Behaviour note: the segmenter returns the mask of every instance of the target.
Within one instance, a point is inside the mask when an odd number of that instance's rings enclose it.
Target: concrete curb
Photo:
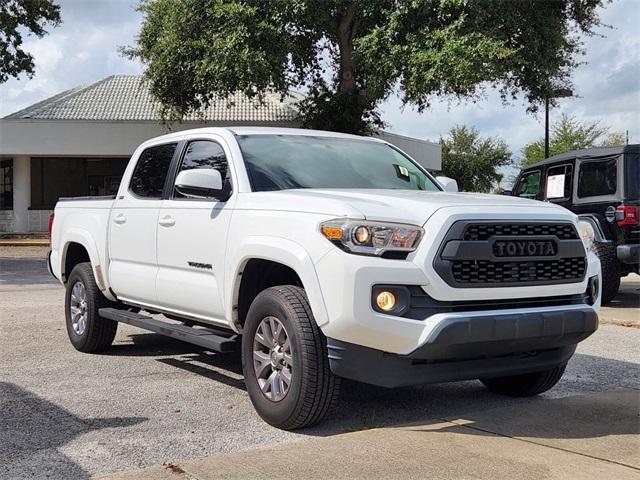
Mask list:
[[[37,246],[48,247],[49,243],[48,239],[24,239],[26,240],[18,239],[14,240],[0,239],[0,247],[11,246],[15,247],[18,246]]]

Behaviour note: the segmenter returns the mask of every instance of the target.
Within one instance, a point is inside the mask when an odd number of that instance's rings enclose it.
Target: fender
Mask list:
[[[592,214],[581,214],[577,216],[579,220],[587,222],[591,224],[594,230],[595,234],[595,240],[599,243],[609,243],[613,240],[609,237],[610,235],[610,231],[608,227],[606,219],[600,215]]]
[[[60,271],[66,280],[70,272],[64,272],[64,265],[66,260],[67,250],[70,243],[77,243],[83,246],[88,253],[97,286],[106,297],[114,302],[116,299],[111,293],[109,287],[108,280],[105,276],[105,274],[95,241],[88,231],[78,228],[71,228],[65,231],[62,241],[63,249],[59,260],[59,264]]]
[[[249,236],[232,250],[227,257],[225,272],[233,272],[232,276],[226,278],[224,291],[226,308],[226,316],[234,327],[239,330],[237,312],[234,308],[238,301],[239,292],[243,269],[249,260],[257,258],[277,262],[287,266],[295,271],[301,280],[309,301],[315,320],[320,327],[328,323],[329,318],[313,261],[311,257],[305,249],[297,243],[288,239],[264,236]]]

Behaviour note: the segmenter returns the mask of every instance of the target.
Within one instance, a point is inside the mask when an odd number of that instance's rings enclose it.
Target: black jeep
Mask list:
[[[607,303],[615,297],[619,288],[621,277],[633,272],[640,273],[640,230],[639,219],[640,197],[640,144],[612,147],[599,147],[574,151],[552,157],[523,169],[514,183],[512,195],[556,203],[572,211],[591,224],[595,234],[595,251],[601,260],[603,284],[602,291],[602,304]]]

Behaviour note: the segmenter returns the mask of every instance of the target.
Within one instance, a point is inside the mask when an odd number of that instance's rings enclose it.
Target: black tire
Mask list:
[[[566,363],[548,370],[519,375],[486,379],[481,379],[481,382],[492,392],[513,397],[526,397],[538,395],[554,387],[562,377],[566,367]]]
[[[80,263],[73,268],[66,286],[65,305],[66,326],[69,338],[76,350],[87,353],[102,351],[109,347],[112,343],[117,331],[117,322],[100,317],[98,310],[104,307],[111,307],[115,304],[108,300],[101,292],[96,284],[92,268],[90,263]],[[71,312],[72,300],[72,294],[74,286],[79,283],[84,287],[86,299],[86,323],[84,329],[79,333],[74,329]]]
[[[606,304],[613,300],[617,294],[620,286],[621,276],[620,266],[615,247],[609,244],[599,243],[595,243],[595,252],[600,259],[602,272],[602,284],[601,305]]]
[[[280,429],[289,430],[310,426],[319,422],[329,413],[338,398],[340,379],[331,373],[327,354],[326,339],[316,324],[304,290],[294,286],[275,286],[262,291],[254,300],[247,315],[242,338],[242,364],[246,387],[253,405],[257,412],[267,423]],[[292,363],[290,383],[287,391],[282,399],[275,401],[268,398],[260,388],[254,366],[254,344],[256,332],[262,321],[268,317],[275,317],[283,326],[290,342]]]

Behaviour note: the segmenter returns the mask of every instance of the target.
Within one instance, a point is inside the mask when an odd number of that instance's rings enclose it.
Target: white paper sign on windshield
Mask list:
[[[546,197],[549,198],[564,198],[565,174],[561,174],[557,175],[547,176]]]

